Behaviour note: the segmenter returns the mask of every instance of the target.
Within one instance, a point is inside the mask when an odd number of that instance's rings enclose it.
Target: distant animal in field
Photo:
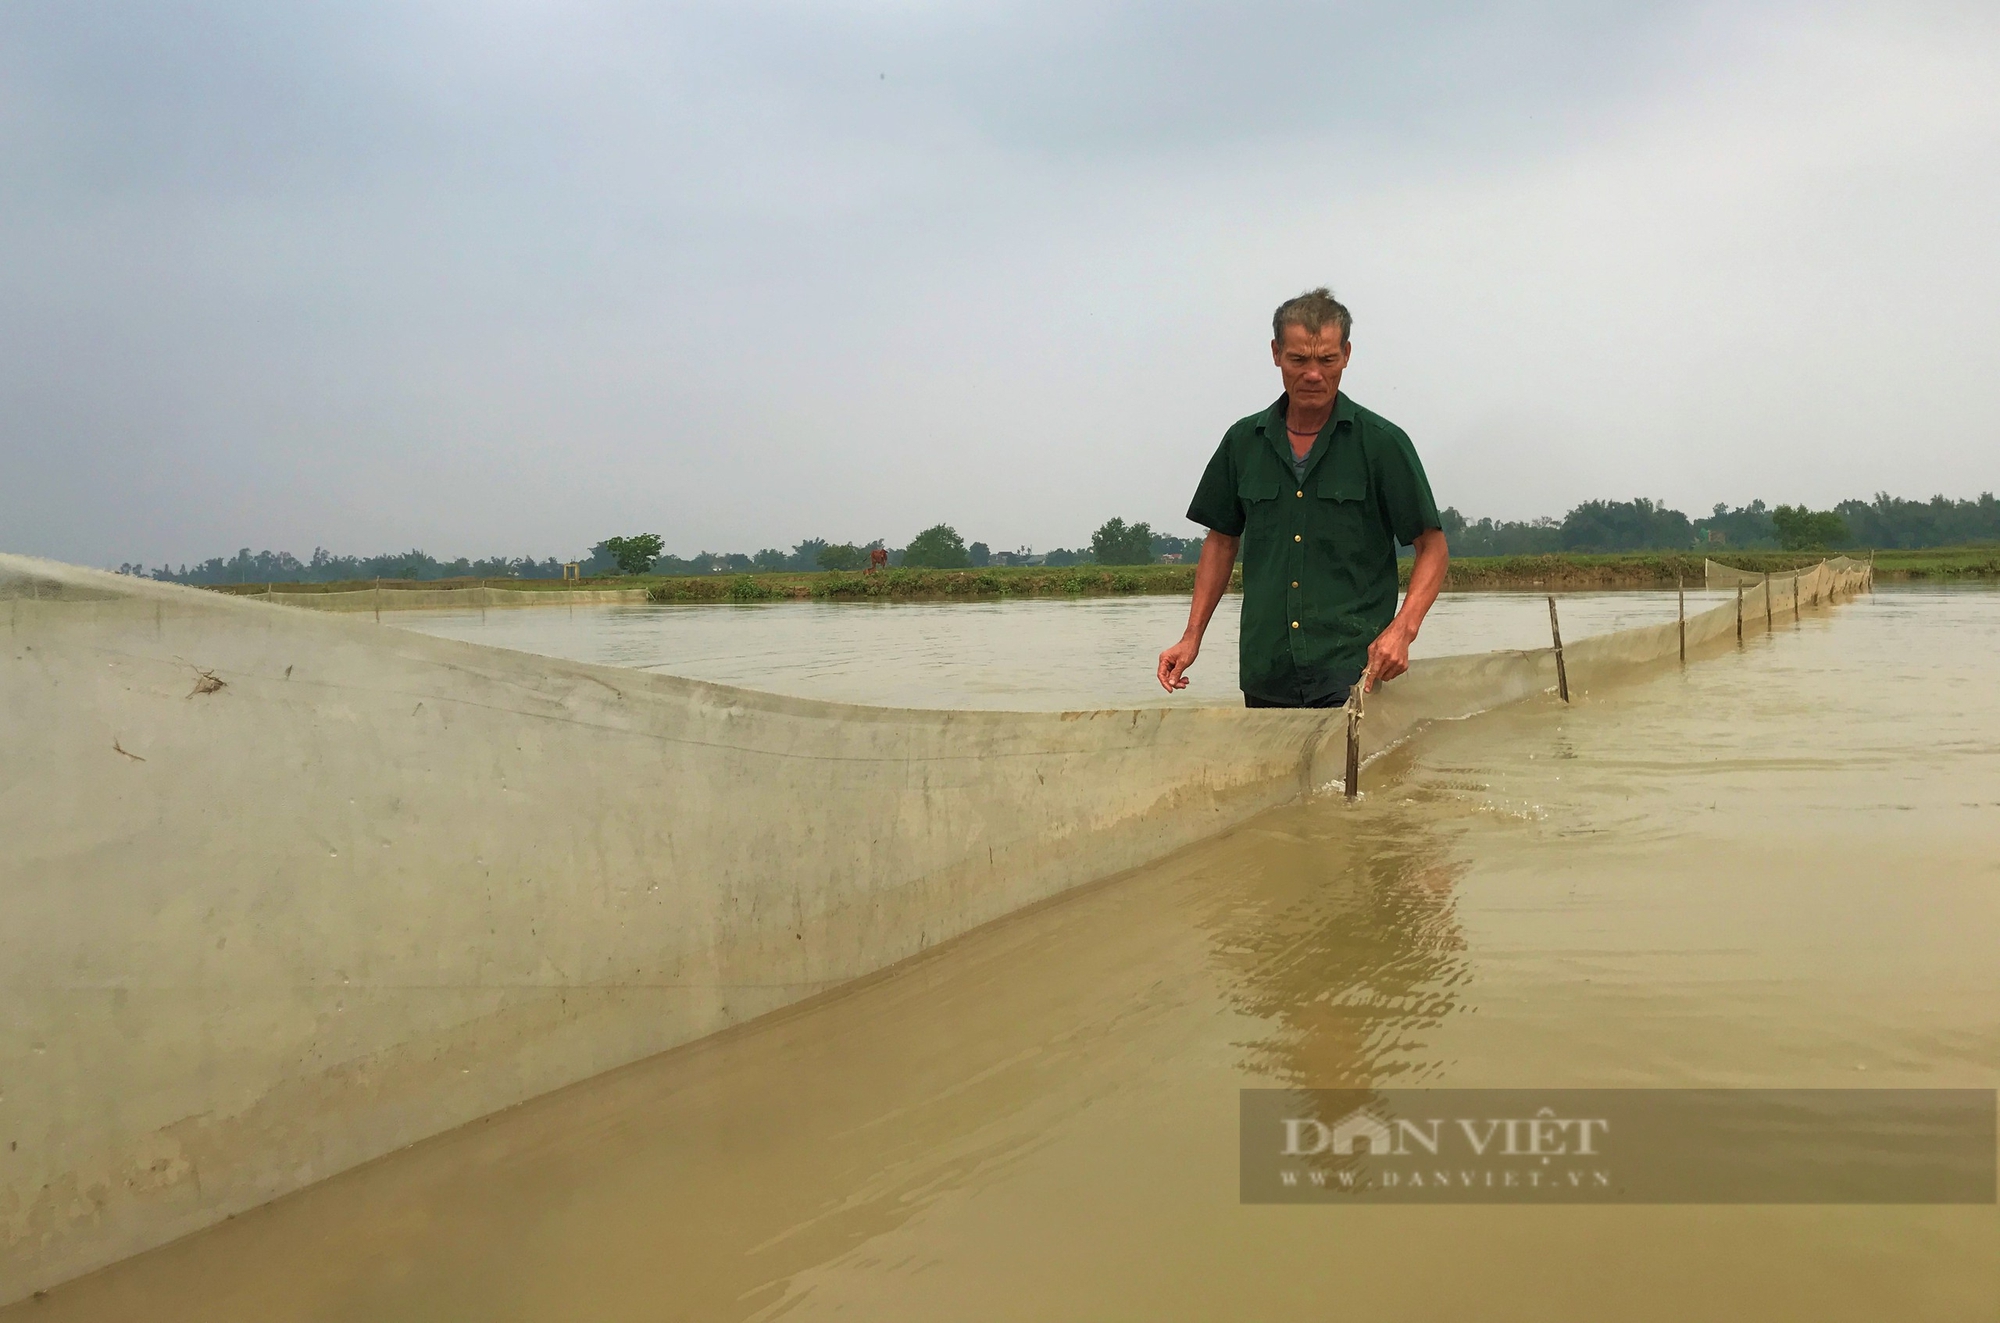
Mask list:
[[[884,568],[888,562],[888,552],[884,548],[871,549],[867,573],[872,573]]]

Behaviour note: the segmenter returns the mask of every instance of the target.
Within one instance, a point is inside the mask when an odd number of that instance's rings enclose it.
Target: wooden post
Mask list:
[[[1678,619],[1679,631],[1679,654],[1681,663],[1685,664],[1686,658],[1684,576],[1677,576]]]
[[[1771,595],[1771,578],[1770,571],[1765,571],[1763,586],[1764,592],[1767,633],[1773,629]]]
[[[1564,703],[1570,702],[1566,676],[1566,668],[1555,599],[1551,594],[1548,601],[1555,657],[1558,676],[1559,696]]]
[[[1798,575],[1795,570],[1793,577],[1792,591],[1794,619],[1795,626],[1797,625],[1800,612],[1799,599]]]
[[[1740,647],[1743,641],[1744,626],[1743,617],[1743,587],[1739,581],[1736,608],[1736,638]]]
[[[381,594],[381,577],[376,575],[374,593],[374,615],[375,623],[380,624]]]
[[[1347,709],[1346,754],[1344,782],[1344,794],[1347,799],[1352,800],[1358,796],[1359,750],[1359,732],[1360,712],[1352,706]]]

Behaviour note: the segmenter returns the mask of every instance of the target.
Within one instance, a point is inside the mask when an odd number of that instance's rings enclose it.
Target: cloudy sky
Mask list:
[[[1992,361],[2000,296],[2000,7],[1983,4],[1345,4],[730,0],[726,3],[103,4],[18,1],[0,9],[0,547],[95,564],[192,560],[252,548],[568,556],[613,532],[659,531],[677,553],[883,536],[894,545],[939,519],[997,547],[1074,545],[1113,513],[1179,533],[1192,483],[1226,425],[1275,396],[1267,317],[1279,299],[1324,281],[1356,311],[1350,393],[1412,433],[1442,504],[1507,518],[1557,513],[1590,496],[1826,503],[1855,494],[1970,495],[2000,485],[2000,397]]]

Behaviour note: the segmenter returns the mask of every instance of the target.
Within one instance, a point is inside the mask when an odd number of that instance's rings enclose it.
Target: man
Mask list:
[[[1229,428],[1200,482],[1187,518],[1210,529],[1201,550],[1188,626],[1182,638],[1158,656],[1157,677],[1167,691],[1185,688],[1206,627],[1228,583],[1240,546],[1244,562],[1240,639],[1240,684],[1248,707],[1336,707],[1346,702],[1350,688],[1366,673],[1370,688],[1407,670],[1409,647],[1442,586],[1449,554],[1425,472],[1406,433],[1339,392],[1342,375],[1351,358],[1351,314],[1322,287],[1283,303],[1274,314],[1272,352],[1285,391],[1271,407]],[[1396,544],[1416,547],[1411,583],[1398,612]]]

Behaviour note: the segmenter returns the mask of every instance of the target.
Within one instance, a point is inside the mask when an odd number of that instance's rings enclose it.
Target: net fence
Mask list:
[[[235,597],[0,554],[0,743],[18,769],[0,803],[0,962],[9,977],[0,1059],[37,1065],[7,1088],[6,1113],[32,1141],[0,1169],[0,1303],[176,1237],[432,1134],[886,969],[972,927],[1164,855],[1343,779],[1348,721],[1338,710],[1153,709],[1029,712],[913,710],[822,702],[490,648],[356,619],[380,600],[435,606],[566,596],[489,588]],[[1424,659],[1367,699],[1356,766],[1432,723],[1612,680],[1623,670],[1704,656],[1868,587],[1870,567],[1843,558],[1774,577],[1713,565],[1732,597],[1698,612],[1544,648]],[[270,610],[284,596],[343,614]]]
[[[1867,590],[1872,584],[1871,564],[1843,557],[1771,576],[1707,561],[1705,587],[1735,594],[1722,602],[1689,614],[1684,600],[1672,619],[1574,639],[1565,646],[1440,657],[1413,661],[1407,674],[1369,695],[1359,737],[1364,760],[1396,743],[1430,721],[1459,719],[1559,687],[1575,689],[1612,678],[1621,670],[1687,658],[1718,643],[1740,641]],[[1345,779],[1322,782],[1322,788],[1343,785]]]
[[[1848,576],[1860,575],[1865,583],[1872,574],[1872,562],[1842,556],[1824,560],[1815,566],[1799,567],[1782,571],[1751,571],[1724,564],[1710,559],[1704,561],[1704,585],[1711,590],[1728,590],[1740,587],[1750,588],[1768,582],[1783,584],[1799,581],[1823,573],[1844,581]]]

